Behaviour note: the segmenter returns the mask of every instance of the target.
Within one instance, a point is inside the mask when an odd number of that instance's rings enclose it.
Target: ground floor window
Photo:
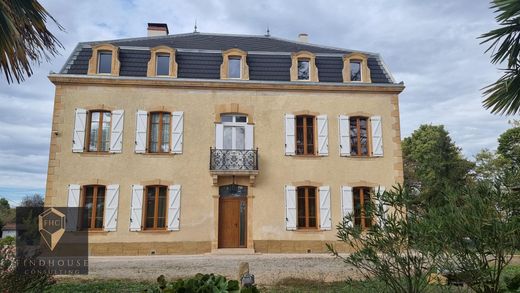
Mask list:
[[[367,211],[367,206],[371,199],[370,195],[371,189],[367,187],[355,187],[353,189],[354,211],[354,225],[362,228],[366,228],[371,227],[372,223],[372,219],[371,215]]]
[[[145,212],[144,218],[145,220],[145,229],[166,229],[167,190],[167,186],[147,186],[145,192],[144,208]]]
[[[83,194],[82,203],[83,210],[81,224],[82,229],[103,229],[104,208],[106,189],[106,187],[101,185],[91,185],[89,186],[84,186],[84,190]]]
[[[317,228],[317,188],[310,186],[297,187],[297,216],[298,220],[297,225],[298,229]]]

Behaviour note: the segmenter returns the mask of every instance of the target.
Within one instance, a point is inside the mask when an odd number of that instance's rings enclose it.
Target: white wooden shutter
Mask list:
[[[296,187],[294,186],[285,186],[286,209],[286,229],[289,230],[296,230],[297,211],[296,208]]]
[[[292,114],[285,114],[285,154],[288,155],[295,155],[295,116]]]
[[[171,151],[172,153],[181,154],[183,150],[183,112],[173,112],[172,115],[172,131],[171,135],[172,139],[172,146]]]
[[[380,195],[382,195],[385,191],[385,187],[383,186],[379,186],[375,188],[375,192]],[[386,218],[386,214],[388,213],[389,206],[385,204],[383,204],[383,212],[384,210],[383,218]],[[380,209],[379,208],[380,203],[376,196],[375,205],[376,209]]]
[[[70,184],[68,188],[68,197],[66,221],[66,231],[76,231],[78,227],[78,218],[79,214],[78,213],[80,205],[80,197],[81,189],[80,185],[74,184]]]
[[[248,150],[252,150],[254,147],[254,126],[249,124],[245,126],[245,149]]]
[[[105,200],[105,204],[104,211],[105,209],[104,220],[104,231],[116,231],[117,227],[118,208],[119,196],[120,188],[119,190],[119,185],[108,185]]]
[[[142,223],[142,209],[143,195],[144,189],[142,185],[132,185],[132,197],[131,204],[130,227],[130,231],[140,231]]]
[[[122,149],[123,141],[123,136],[124,114],[124,110],[115,110],[111,112],[111,124],[110,147],[110,153],[121,153]]]
[[[350,146],[350,125],[349,116],[343,115],[339,115],[338,118],[339,139],[340,145],[340,156],[350,156],[351,147]]]
[[[84,109],[78,108],[76,109],[75,110],[75,121],[73,135],[73,144],[72,151],[75,152],[84,152],[85,138],[86,125],[87,111]]]
[[[173,231],[178,231],[180,228],[180,211],[181,189],[181,185],[169,185],[169,193],[168,216],[168,230]]]
[[[382,127],[381,116],[373,116],[370,118],[371,122],[372,142],[372,155],[375,156],[383,156],[383,150],[382,131]]]
[[[348,186],[341,186],[341,200],[342,216],[343,218],[349,214],[353,212],[353,194],[352,187]],[[352,223],[353,222],[349,223],[352,224]]]
[[[215,148],[218,149],[223,149],[224,130],[224,129],[223,125],[219,123],[220,124],[215,124]]]
[[[148,118],[148,114],[147,112],[142,110],[138,110],[136,114],[136,131],[135,148],[135,152],[138,153],[145,153],[146,151],[147,134]]]
[[[320,214],[320,229],[323,230],[331,230],[331,219],[330,190],[330,186],[320,186],[319,189]]]
[[[327,156],[328,154],[328,120],[327,115],[320,115],[316,117],[317,122],[318,136],[318,155],[321,156]]]

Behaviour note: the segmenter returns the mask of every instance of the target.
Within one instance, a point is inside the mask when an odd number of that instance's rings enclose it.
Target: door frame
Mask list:
[[[222,239],[221,228],[222,214],[221,210],[223,201],[239,201],[238,210],[238,228],[237,241],[238,245],[232,248],[248,248],[248,219],[249,215],[248,200],[248,186],[242,186],[246,188],[246,193],[239,195],[221,195],[219,190],[218,203],[217,236],[217,248],[222,248]],[[244,210],[243,220],[244,218],[243,229],[240,223],[240,211],[243,204]],[[244,241],[242,245],[240,243],[240,237],[242,228],[243,230]],[[225,186],[229,186],[227,185],[223,185],[219,187]],[[225,248],[231,248],[230,246]]]

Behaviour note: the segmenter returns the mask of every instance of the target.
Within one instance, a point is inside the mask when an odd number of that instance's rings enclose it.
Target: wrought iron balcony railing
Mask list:
[[[218,149],[210,148],[210,171],[258,171],[258,149],[254,150],[242,150],[222,149]]]

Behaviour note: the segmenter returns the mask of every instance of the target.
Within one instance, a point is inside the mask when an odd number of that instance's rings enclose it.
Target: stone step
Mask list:
[[[253,248],[218,248],[220,249],[215,249],[211,251],[211,254],[218,255],[250,255],[255,254],[255,252]]]

